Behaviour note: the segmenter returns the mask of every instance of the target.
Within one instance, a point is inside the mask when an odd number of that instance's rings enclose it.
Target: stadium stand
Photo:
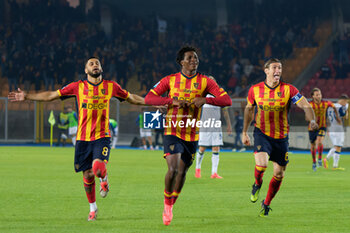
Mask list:
[[[350,83],[350,69],[349,56],[350,38],[349,34],[344,34],[346,35],[340,37],[334,42],[333,47],[333,51],[330,55],[326,61],[321,67],[313,76],[303,88],[301,91],[309,96],[309,94],[313,87],[317,87],[321,89],[324,97],[327,98],[337,98],[343,93],[350,95],[349,87]]]
[[[160,36],[158,32],[155,17],[144,18],[132,16],[118,10],[113,22],[113,32],[111,38],[104,33],[97,16],[85,15],[80,8],[72,8],[63,1],[18,1],[11,1],[10,22],[0,26],[1,78],[5,90],[12,90],[22,83],[25,90],[32,91],[56,89],[74,80],[84,78],[83,67],[86,59],[91,56],[102,57],[105,78],[116,80],[125,87],[133,79],[133,91],[142,92],[142,85],[149,89],[165,74],[178,71],[173,58],[177,50],[182,44],[192,44],[200,49],[201,69],[206,73],[214,75],[220,84],[226,88],[231,96],[244,96],[244,90],[251,84],[261,79],[262,75],[261,66],[266,58],[273,56],[285,59],[285,79],[292,81],[308,63],[330,33],[330,27],[315,23],[316,13],[305,12],[305,18],[296,19],[292,12],[299,9],[297,4],[275,3],[271,9],[265,0],[260,8],[254,8],[254,17],[248,17],[244,14],[238,14],[229,23],[227,27],[216,27],[215,22],[193,18],[190,25],[174,18],[166,18],[168,29],[167,33]],[[272,20],[263,11],[273,12],[276,17]],[[0,96],[6,96],[8,92],[3,90]],[[308,36],[311,32],[315,32],[315,37]]]

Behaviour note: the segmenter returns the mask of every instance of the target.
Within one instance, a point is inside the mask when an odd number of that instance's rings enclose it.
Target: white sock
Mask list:
[[[196,169],[201,169],[201,164],[204,156],[204,152],[202,153],[199,152],[201,151],[197,151],[196,156]]]
[[[112,142],[112,148],[115,148],[117,141],[118,137],[114,136]]]
[[[98,209],[97,208],[96,202],[92,203],[88,203],[90,204],[90,212],[94,212]]]
[[[75,146],[76,142],[76,136],[73,136],[72,139],[73,146]]]
[[[333,167],[336,167],[334,168],[338,167],[339,164],[340,154],[339,152],[335,151],[334,156]]]
[[[212,155],[212,174],[217,173],[219,161],[219,155],[218,151],[216,154],[215,151]]]
[[[334,157],[335,148],[334,147],[330,149],[326,157],[327,160],[329,161],[331,157]]]

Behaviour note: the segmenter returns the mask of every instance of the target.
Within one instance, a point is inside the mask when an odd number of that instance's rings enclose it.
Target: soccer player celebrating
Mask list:
[[[252,86],[249,90],[247,100],[247,104],[244,113],[244,123],[242,135],[242,140],[245,145],[250,145],[250,138],[247,133],[248,128],[253,118],[255,105],[256,107],[254,138],[255,175],[255,182],[252,187],[251,196],[251,201],[256,203],[263,181],[263,175],[268,165],[268,160],[273,161],[273,176],[270,182],[266,198],[262,201],[260,217],[268,216],[270,209],[270,204],[280,187],[287,165],[289,161],[288,156],[288,135],[289,131],[288,116],[287,117],[291,102],[301,108],[305,111],[306,118],[310,123],[313,130],[318,127],[315,121],[315,115],[309,103],[299,92],[295,87],[280,80],[282,73],[282,64],[280,60],[275,58],[270,58],[264,65],[264,70],[266,77],[265,81]]]
[[[339,167],[339,162],[341,150],[343,146],[344,142],[344,138],[345,136],[343,124],[339,124],[336,120],[336,114],[333,108],[328,108],[327,111],[327,116],[330,123],[329,128],[329,136],[332,142],[333,146],[333,147],[328,153],[326,157],[323,161],[324,161],[324,167],[328,169],[328,161],[329,161],[332,156],[333,158],[333,170],[346,170],[343,168]],[[342,95],[341,95],[338,101],[334,104],[337,111],[340,117],[348,119],[348,101],[349,97],[345,94],[344,94]]]
[[[95,193],[95,175],[100,179],[100,195],[105,198],[109,190],[106,165],[108,163],[110,152],[109,108],[109,104],[112,97],[116,97],[121,101],[125,100],[132,104],[140,105],[144,104],[144,99],[121,88],[120,85],[113,81],[104,80],[102,77],[102,67],[99,59],[93,57],[87,60],[85,67],[85,72],[87,75],[87,79],[71,83],[59,90],[31,94],[18,89],[18,92],[11,92],[8,96],[11,101],[22,101],[26,100],[43,101],[51,101],[60,98],[76,97],[78,109],[78,127],[75,150],[75,159],[74,164],[76,172],[83,171],[83,178],[85,191],[90,205],[90,212],[88,217],[88,221],[94,221],[97,216],[97,209]]]
[[[318,153],[318,166],[321,167],[322,163],[323,141],[326,133],[327,122],[326,121],[326,115],[328,107],[332,107],[334,109],[336,120],[341,125],[341,120],[337,111],[333,103],[329,101],[322,100],[322,94],[320,88],[313,88],[311,93],[312,101],[310,101],[310,105],[311,105],[315,113],[316,117],[316,121],[320,129],[313,130],[309,124],[308,128],[309,132],[309,138],[311,146],[311,152],[313,163],[312,168],[315,172],[317,167],[316,162],[316,146]]]
[[[228,94],[211,79],[209,77],[197,72],[199,61],[195,48],[186,46],[179,50],[176,61],[181,66],[181,71],[165,77],[152,88],[145,98],[146,104],[155,105],[168,105],[167,114],[165,118],[166,126],[164,130],[164,156],[168,166],[168,170],[165,177],[163,223],[169,225],[173,217],[172,210],[173,206],[177,199],[185,182],[186,174],[193,161],[197,149],[198,135],[198,131],[201,109],[202,105],[207,104],[218,106],[230,106],[232,102]],[[206,98],[207,93],[213,94],[214,98]],[[162,97],[161,95],[168,91],[168,97]]]
[[[216,179],[220,179],[224,178],[217,174],[219,162],[219,155],[220,147],[223,143],[222,129],[221,127],[217,128],[203,128],[203,127],[199,129],[199,140],[198,142],[199,148],[196,155],[196,163],[195,178],[201,178],[201,165],[203,160],[206,147],[211,146],[212,148],[212,165],[211,178],[213,179],[218,178]],[[232,134],[232,127],[227,108],[221,108],[220,107],[207,104],[203,104],[202,110],[201,121],[205,121],[211,119],[219,121],[221,120],[221,109],[222,109],[223,115],[227,124],[227,130],[228,134]],[[205,97],[211,98],[213,97],[210,93]],[[208,77],[212,79],[216,82],[213,76]]]

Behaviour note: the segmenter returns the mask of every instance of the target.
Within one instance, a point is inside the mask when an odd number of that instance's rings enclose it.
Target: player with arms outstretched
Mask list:
[[[22,101],[26,100],[41,101],[51,101],[59,98],[64,99],[70,97],[76,97],[78,109],[78,127],[75,150],[75,159],[74,164],[76,172],[83,171],[83,178],[85,191],[90,205],[90,212],[88,217],[88,221],[94,221],[97,216],[97,209],[95,191],[95,175],[100,179],[100,195],[105,198],[109,190],[106,165],[108,163],[110,152],[109,108],[110,98],[115,97],[122,101],[127,100],[130,104],[144,105],[144,99],[121,88],[120,85],[113,81],[104,80],[102,77],[102,67],[99,59],[93,57],[87,60],[85,67],[85,72],[87,75],[87,79],[71,83],[59,90],[55,91],[49,91],[38,93],[27,93],[18,89],[18,92],[11,92],[8,97],[12,101]]]
[[[182,71],[165,77],[152,88],[145,98],[146,104],[155,105],[168,105],[167,115],[165,117],[167,126],[164,130],[164,156],[168,166],[168,170],[165,177],[163,223],[169,225],[173,217],[172,210],[173,206],[177,199],[185,182],[186,174],[193,161],[197,149],[198,135],[198,128],[196,122],[200,120],[201,108],[205,103],[218,106],[229,106],[233,103],[226,92],[207,76],[197,72],[199,61],[197,53],[195,48],[186,46],[179,50],[176,60]],[[206,98],[207,93],[213,94],[214,98]],[[168,91],[168,97],[162,97],[161,95]]]
[[[328,162],[332,156],[333,159],[333,170],[345,170],[344,168],[340,167],[339,166],[339,162],[341,150],[344,144],[345,133],[344,132],[344,128],[343,124],[339,124],[336,120],[336,116],[335,112],[333,108],[328,108],[327,111],[327,117],[330,124],[328,129],[329,131],[329,136],[332,142],[333,146],[330,150],[327,155],[324,159],[324,166],[327,170],[328,168]],[[340,117],[343,118],[348,119],[348,105],[349,107],[348,101],[349,97],[345,94],[341,95],[338,101],[334,105]]]
[[[309,138],[311,146],[311,152],[313,163],[312,168],[315,172],[317,168],[316,161],[316,147],[318,152],[318,166],[321,167],[322,165],[323,142],[326,132],[327,127],[326,114],[329,107],[334,108],[336,120],[340,125],[341,121],[339,115],[333,103],[329,101],[322,100],[322,94],[320,88],[314,88],[311,92],[312,101],[310,101],[310,105],[311,105],[315,113],[316,117],[316,122],[319,127],[316,131],[311,129],[310,124],[308,128],[309,132]]]
[[[260,215],[261,217],[268,216],[270,209],[270,203],[278,191],[285,173],[286,167],[289,161],[288,156],[288,135],[289,131],[288,114],[291,102],[301,108],[305,111],[306,118],[310,123],[312,128],[318,128],[315,120],[315,116],[311,107],[307,100],[303,97],[295,87],[280,80],[282,73],[282,64],[280,60],[275,58],[270,58],[264,65],[264,71],[266,75],[266,80],[257,84],[252,86],[249,90],[247,100],[247,104],[244,113],[244,123],[242,136],[242,140],[245,145],[250,145],[250,138],[247,133],[248,128],[253,118],[254,112],[256,107],[254,138],[255,173],[255,182],[252,187],[251,196],[251,200],[253,203],[257,201],[263,181],[263,175],[268,165],[269,160],[273,162],[273,176],[270,182],[267,195],[261,204],[262,209]]]

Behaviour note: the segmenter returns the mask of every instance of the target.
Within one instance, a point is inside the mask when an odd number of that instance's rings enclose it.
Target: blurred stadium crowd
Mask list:
[[[133,16],[115,7],[113,15],[112,34],[107,35],[100,24],[98,4],[87,12],[78,7],[73,9],[66,1],[51,0],[47,1],[34,0],[23,3],[8,1],[10,5],[9,19],[0,25],[1,82],[7,91],[0,94],[5,97],[8,92],[19,86],[28,91],[49,90],[57,89],[72,81],[85,78],[84,71],[84,64],[87,58],[94,56],[101,58],[104,70],[104,78],[114,80],[130,91],[143,95],[164,75],[178,71],[175,61],[176,52],[183,44],[190,44],[200,49],[200,71],[213,75],[232,97],[243,97],[247,87],[263,78],[261,66],[265,58],[274,57],[285,59],[293,56],[294,48],[315,47],[319,46],[313,36],[319,23],[318,12],[310,10],[309,2],[275,1],[249,1],[240,9],[241,13],[231,18],[227,27],[217,27],[216,23],[204,17],[184,21],[174,18],[152,14],[147,18]],[[341,79],[349,76],[350,71],[348,54],[350,42],[348,36],[340,37],[331,57],[316,75],[320,78],[328,79],[332,77]]]

